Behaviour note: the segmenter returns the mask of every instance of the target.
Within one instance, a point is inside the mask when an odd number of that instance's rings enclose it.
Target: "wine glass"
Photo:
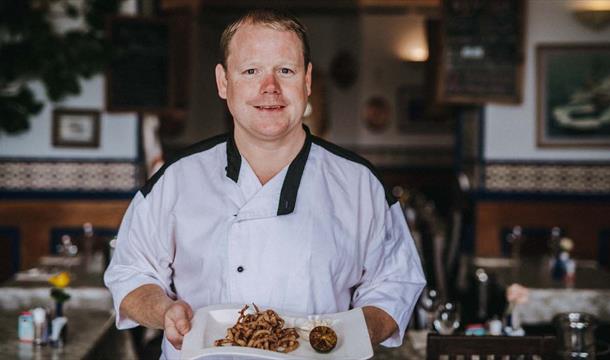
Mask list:
[[[419,303],[419,307],[424,314],[424,328],[430,330],[432,329],[432,325],[437,309],[439,305],[440,301],[438,293],[435,289],[430,288],[426,288],[421,295]]]
[[[459,310],[457,305],[451,302],[446,302],[440,306],[433,322],[434,329],[441,335],[451,335],[454,331],[458,329],[460,325],[460,317]]]

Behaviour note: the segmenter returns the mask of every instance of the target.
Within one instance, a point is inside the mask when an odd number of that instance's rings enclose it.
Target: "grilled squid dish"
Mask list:
[[[239,317],[235,325],[227,329],[227,333],[225,338],[214,341],[214,346],[240,346],[249,347],[285,353],[291,352],[298,348],[299,344],[298,340],[299,336],[295,328],[284,328],[285,321],[274,311],[270,309],[261,312],[257,306],[253,304],[255,314],[246,314],[245,312],[250,306],[246,305],[239,311]]]

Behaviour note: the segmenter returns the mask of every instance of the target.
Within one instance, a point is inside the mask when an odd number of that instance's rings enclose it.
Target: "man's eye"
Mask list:
[[[256,70],[254,69],[248,69],[243,73],[250,75],[254,75],[256,72]]]
[[[287,75],[285,74],[290,74],[294,73],[293,70],[292,70],[288,68],[282,68],[281,71],[282,74]]]

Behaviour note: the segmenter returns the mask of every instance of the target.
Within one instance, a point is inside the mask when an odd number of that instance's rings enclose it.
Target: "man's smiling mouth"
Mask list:
[[[258,106],[255,106],[256,109],[266,111],[272,111],[281,110],[286,107],[282,105],[262,105]]]

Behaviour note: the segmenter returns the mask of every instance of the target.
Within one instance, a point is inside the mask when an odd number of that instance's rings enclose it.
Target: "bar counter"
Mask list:
[[[539,259],[523,258],[517,261],[504,258],[475,258],[473,262],[474,268],[483,268],[499,286],[505,288],[514,283],[527,287],[529,292],[529,298],[527,303],[518,305],[522,323],[527,325],[550,324],[555,314],[570,312],[584,312],[592,314],[599,320],[610,323],[610,272],[598,266],[595,261],[585,260],[576,260],[576,270],[572,283],[552,280],[548,258]]]
[[[48,267],[40,266],[41,272],[21,271],[14,278],[0,285],[0,359],[15,359],[137,359],[129,332],[119,332],[114,325],[115,316],[110,293],[104,286],[101,272],[88,273],[75,268],[70,269],[71,283],[64,289],[71,297],[63,305],[63,311],[68,320],[67,327],[67,340],[63,347],[54,348],[49,344],[42,346],[20,342],[18,338],[18,317],[21,312],[40,306],[49,309],[54,309],[54,302],[50,296],[52,286],[48,282]],[[46,257],[55,261],[62,258]]]
[[[7,310],[0,310],[0,333],[3,337],[0,341],[0,352],[2,358],[11,359],[77,359],[100,358],[103,353],[103,358],[134,359],[135,355],[131,349],[129,336],[126,332],[120,333],[114,328],[114,311],[102,310],[95,310],[73,309],[65,313],[68,319],[67,338],[66,344],[62,347],[56,349],[49,345],[39,346],[29,343],[22,343],[18,341],[17,322],[19,311]],[[113,346],[104,346],[111,343]]]

